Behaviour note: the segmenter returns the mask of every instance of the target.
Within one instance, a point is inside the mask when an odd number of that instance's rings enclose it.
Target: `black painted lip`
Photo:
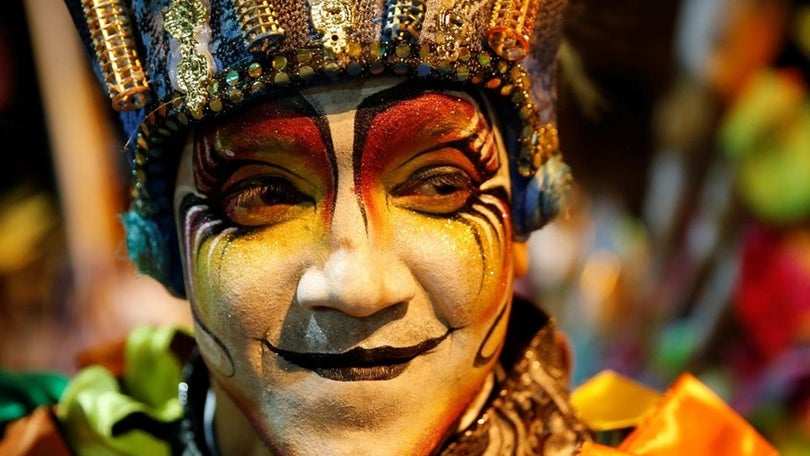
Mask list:
[[[386,380],[394,378],[403,372],[411,360],[432,350],[445,340],[450,333],[449,331],[442,336],[426,340],[416,345],[405,347],[396,347],[386,346],[368,349],[359,347],[354,348],[342,353],[333,354],[323,353],[304,353],[289,351],[275,347],[267,340],[261,340],[267,348],[291,363],[302,368],[312,371],[325,378],[339,381]]]

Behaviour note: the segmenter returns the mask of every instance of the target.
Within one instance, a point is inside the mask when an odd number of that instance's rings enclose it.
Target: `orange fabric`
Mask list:
[[[581,448],[577,455],[580,456],[628,456],[632,454],[611,447],[605,446],[590,442],[586,442]]]
[[[640,456],[662,456],[701,455],[724,456],[773,456],[779,453],[756,430],[695,377],[689,374],[682,374],[664,396],[653,414],[624,440],[618,449]]]
[[[76,362],[79,369],[93,365],[101,365],[111,372],[113,376],[120,377],[123,373],[125,361],[124,360],[124,352],[126,340],[124,339],[99,344],[82,351],[76,356]]]
[[[49,407],[41,406],[32,413],[9,424],[3,437],[0,441],[0,456],[70,456],[70,453],[57,428]]]

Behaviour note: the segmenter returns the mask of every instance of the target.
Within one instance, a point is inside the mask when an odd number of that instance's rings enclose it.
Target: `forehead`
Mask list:
[[[312,117],[325,117],[332,121],[336,119],[350,119],[360,123],[365,119],[393,108],[403,111],[403,120],[418,123],[424,121],[423,117],[470,116],[473,111],[483,112],[491,124],[484,101],[476,95],[457,87],[437,88],[433,85],[427,86],[396,78],[382,78],[363,81],[355,81],[327,86],[310,88],[302,91],[285,93],[206,128],[203,130],[229,129],[256,122],[269,117],[286,118],[297,116]],[[411,100],[430,98],[432,96],[442,95],[444,100],[425,107],[425,103],[406,103]],[[355,116],[356,111],[369,112],[362,116]],[[412,111],[414,116],[408,120],[406,111]]]

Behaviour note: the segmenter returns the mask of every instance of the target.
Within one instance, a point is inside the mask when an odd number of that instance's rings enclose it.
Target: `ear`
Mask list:
[[[529,264],[528,246],[527,241],[516,241],[512,243],[512,252],[514,273],[515,277],[522,277],[528,272]]]

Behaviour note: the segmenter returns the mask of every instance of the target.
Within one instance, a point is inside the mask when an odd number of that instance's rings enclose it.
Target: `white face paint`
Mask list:
[[[189,296],[195,317],[197,341],[219,391],[218,403],[235,404],[251,424],[256,436],[277,454],[381,455],[428,454],[456,429],[461,415],[481,392],[503,343],[511,300],[513,272],[508,169],[504,147],[474,98],[461,92],[422,91],[389,83],[336,86],[270,101],[198,134],[184,152],[175,195]]]

